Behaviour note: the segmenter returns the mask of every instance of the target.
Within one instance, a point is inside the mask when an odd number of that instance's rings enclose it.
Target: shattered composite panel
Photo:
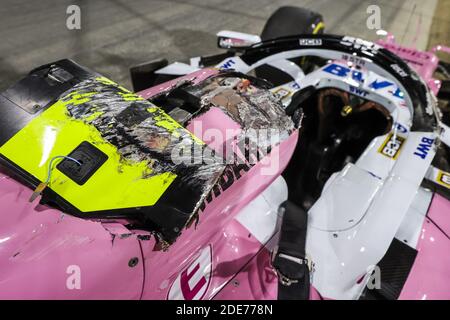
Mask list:
[[[220,155],[209,149],[207,145],[172,118],[155,103],[146,100],[102,76],[91,74],[58,96],[54,103],[37,115],[0,147],[0,155],[5,158],[13,169],[31,177],[33,188],[50,178],[44,190],[42,202],[56,205],[68,213],[80,217],[97,219],[124,218],[134,222],[135,227],[156,231],[159,238],[169,242],[174,241],[181,231],[194,217],[198,218],[199,209],[225,170],[227,165]],[[260,85],[256,85],[242,75],[221,73],[198,84],[183,82],[156,97],[160,99],[171,95],[172,91],[181,90],[198,99],[194,101],[196,111],[189,114],[184,125],[213,108],[218,108],[239,125],[242,131],[236,139],[242,148],[240,154],[246,158],[240,161],[249,162],[249,145],[258,146],[258,157],[266,155],[272,147],[289,136],[295,126],[291,119],[286,116],[274,95]],[[67,159],[49,168],[52,159],[63,156],[79,156],[81,151],[82,159],[94,160],[83,180],[77,180],[71,173],[84,170]],[[272,134],[258,135],[257,130],[272,130]],[[205,155],[213,155],[205,159],[197,159]],[[201,150],[197,155],[193,150]]]

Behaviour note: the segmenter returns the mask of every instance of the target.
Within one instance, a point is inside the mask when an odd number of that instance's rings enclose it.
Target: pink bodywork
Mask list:
[[[394,37],[390,34],[386,39],[378,40],[377,43],[400,57],[410,65],[424,80],[434,94],[437,95],[441,86],[441,81],[433,78],[433,75],[438,65],[439,60],[435,53],[437,51],[445,51],[450,50],[445,47],[439,46],[429,51],[422,51],[401,46],[395,42]]]
[[[424,300],[449,299],[450,295],[450,289],[448,285],[450,282],[450,254],[450,241],[449,237],[450,233],[450,201],[441,196],[436,194],[433,199],[423,225],[418,244],[416,248],[418,252],[415,262],[411,270],[408,278],[400,295],[399,299],[408,300]],[[378,43],[399,56],[415,69],[424,80],[435,95],[438,93],[442,82],[432,77],[438,65],[439,60],[435,53],[439,51],[450,53],[450,48],[443,46],[438,46],[429,51],[420,51],[415,49],[403,47],[395,43],[393,36],[388,36],[386,40],[379,40]]]
[[[151,270],[152,277],[146,277],[143,298],[154,299],[164,299],[168,297],[168,292],[182,270],[187,269],[191,270],[190,264],[198,257],[200,251],[209,245],[211,249],[211,267],[212,273],[207,281],[202,278],[201,271],[197,284],[203,286],[197,290],[207,287],[207,291],[201,297],[205,299],[211,299],[248,263],[253,259],[263,246],[253,235],[235,219],[240,210],[272,183],[281,173],[287,165],[292,155],[298,140],[297,130],[287,139],[273,149],[268,157],[280,160],[275,174],[264,174],[267,162],[263,159],[255,165],[229,188],[213,199],[206,207],[196,228],[187,229],[168,252],[156,252],[151,250],[153,243],[147,242],[143,248],[146,264],[146,270]],[[194,120],[187,128],[207,143],[212,148],[220,153],[222,146],[210,141],[204,135],[208,129],[213,128],[220,131],[225,138],[227,129],[233,129],[237,134],[239,126],[219,109],[214,108]],[[216,73],[216,69],[206,69],[189,75],[181,79],[197,81]],[[140,93],[144,97],[148,98],[175,85],[178,80],[158,86],[156,90],[151,88]],[[191,283],[192,288],[196,289],[196,283]]]
[[[187,229],[167,251],[154,251],[155,239],[142,240],[147,232],[131,232],[118,222],[105,222],[85,220],[63,214],[58,210],[28,202],[32,191],[5,174],[0,174],[0,202],[1,206],[0,233],[0,299],[165,299],[173,297],[173,288],[179,286],[180,290],[174,295],[178,298],[227,299],[277,299],[277,279],[270,265],[270,251],[235,219],[240,210],[272,183],[283,171],[290,159],[297,143],[298,135],[297,131],[275,148],[271,154],[278,152],[279,165],[276,173],[269,175],[261,174],[265,163],[260,161],[205,207],[197,226]],[[450,247],[450,240],[434,223],[448,233],[450,226],[450,201],[436,195],[428,214],[431,220],[426,219],[417,248],[419,252],[415,263],[400,298],[405,299],[449,298],[450,294],[446,285],[450,280],[450,259],[447,253]],[[412,64],[436,94],[441,84],[431,77],[438,63],[436,56],[432,53],[401,48],[389,41],[379,42]],[[205,130],[212,127],[222,131],[239,128],[230,118],[218,109],[213,109],[197,119],[201,127],[192,125],[187,127],[201,138]],[[205,69],[143,91],[138,93],[146,99],[169,89],[181,80],[200,82],[219,71],[213,69]],[[323,299],[312,287],[310,299]],[[221,147],[211,144],[218,151]]]
[[[232,186],[213,199],[205,208],[197,226],[186,229],[167,252],[154,250],[155,240],[142,240],[147,232],[131,232],[118,222],[105,222],[86,220],[63,214],[57,210],[27,201],[33,192],[4,173],[0,175],[0,202],[1,206],[0,241],[0,299],[166,299],[178,275],[182,274],[189,280],[197,269],[184,271],[207,247],[211,261],[208,267],[211,271],[208,281],[203,279],[191,290],[188,281],[182,284],[184,299],[195,298],[196,289],[204,290],[200,298],[211,299],[261,250],[262,244],[234,218],[240,210],[272,183],[281,173],[289,162],[298,140],[298,133],[296,130],[292,135],[275,147],[266,158],[278,158],[277,169],[274,174],[264,174],[267,159],[258,162],[247,172],[242,171]],[[238,129],[235,123],[221,111],[214,108],[195,120],[200,129],[190,128],[200,135],[212,125],[223,132],[227,129]],[[218,72],[214,69],[206,69],[184,77],[185,80],[199,82]],[[167,89],[176,84],[177,80],[140,92],[143,97],[148,98]],[[210,145],[219,151],[220,146]]]
[[[169,285],[173,282],[182,270],[188,267],[196,258],[201,250],[210,244],[212,251],[212,273],[209,287],[204,299],[210,299],[238,273],[240,269],[252,259],[261,248],[262,244],[234,218],[241,209],[265,189],[279,175],[261,175],[262,166],[259,162],[229,188],[207,205],[196,228],[187,229],[167,252],[151,251],[153,245],[152,241],[144,243],[145,269],[150,270],[152,276],[146,277],[143,298],[154,299],[165,299],[168,294]],[[277,147],[281,150],[280,155],[280,170],[284,169],[290,158],[297,142],[297,133]]]
[[[128,266],[129,261],[136,257],[142,261],[140,245],[135,235],[127,237],[130,232],[120,225],[114,224],[103,224],[66,215],[57,210],[28,201],[33,191],[4,174],[0,174],[0,202],[1,206],[0,241],[0,299],[139,299],[141,296],[144,274],[142,263],[133,268]],[[108,226],[115,228],[115,232],[108,231]],[[74,278],[80,273],[80,281]]]
[[[435,195],[424,222],[416,249],[418,253],[413,266],[401,293],[399,299],[404,300],[448,300],[450,296],[450,254],[450,240],[448,236],[448,229],[444,229],[447,235],[441,231],[438,227],[450,226],[450,202],[439,195]],[[277,298],[277,292],[278,280],[271,267],[270,260],[270,253],[264,246],[256,257],[239,273],[233,279],[215,298],[236,300],[241,299],[272,300]],[[310,300],[322,300],[326,298],[322,296],[311,286]]]
[[[450,240],[448,236],[450,232],[450,201],[437,194],[433,200],[423,226],[417,247],[418,253],[415,262],[399,298],[404,300],[411,299],[423,300],[428,299],[450,299],[450,290],[448,284],[450,280],[450,256],[442,253],[450,253]],[[256,257],[249,263],[245,267],[215,298],[220,299],[249,299],[254,300],[276,299],[278,282],[270,265],[270,253],[264,246]],[[439,46],[428,52],[403,47],[395,43],[392,36],[376,42],[399,56],[414,68],[425,81],[434,94],[437,95],[441,85],[440,81],[432,77],[438,65],[439,60],[435,53],[437,51],[444,51],[450,53],[450,48]],[[310,299],[315,300],[325,299],[311,286]]]
[[[428,212],[427,217],[424,222],[416,249],[418,253],[411,271],[399,298],[411,300],[436,300],[440,299],[447,300],[450,298],[450,289],[449,285],[450,281],[450,240],[448,235],[450,230],[450,202],[439,195],[435,195]]]

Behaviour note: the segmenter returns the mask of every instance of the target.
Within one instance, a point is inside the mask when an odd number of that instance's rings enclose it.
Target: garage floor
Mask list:
[[[283,5],[298,5],[318,11],[324,15],[327,31],[331,33],[355,35],[372,40],[376,39],[375,30],[369,30],[366,26],[366,21],[369,15],[366,11],[369,5],[374,4],[373,0],[173,0],[99,0],[95,1],[79,0],[43,0],[39,1],[19,0],[2,0],[0,10],[0,90],[3,90],[31,69],[39,65],[67,57],[71,58],[117,81],[130,88],[128,69],[132,65],[156,58],[166,57],[170,60],[182,60],[195,55],[217,52],[215,33],[222,29],[228,29],[259,34],[266,20],[275,9]],[[375,2],[381,7],[381,27],[394,33],[400,42],[425,48],[428,43],[428,35],[438,0],[382,0]],[[67,30],[66,25],[66,7],[72,3],[81,6],[81,30]],[[449,15],[440,14],[439,23],[446,26],[450,25]],[[450,0],[439,0],[446,3]]]

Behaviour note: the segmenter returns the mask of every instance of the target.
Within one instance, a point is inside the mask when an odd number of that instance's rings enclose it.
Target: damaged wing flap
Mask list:
[[[207,148],[204,143],[179,124],[158,107],[102,76],[85,72],[72,87],[56,97],[55,102],[29,118],[10,138],[0,145],[0,155],[2,162],[18,173],[32,188],[47,181],[47,186],[43,192],[42,200],[56,205],[68,213],[81,217],[100,218],[122,217],[136,219],[138,223],[159,232],[168,241],[173,240],[196,212],[203,198],[210,190],[225,167],[219,161],[197,162],[183,159],[183,154],[186,150]],[[20,101],[20,96],[34,88],[25,88],[14,93],[19,96],[15,101]],[[24,112],[20,105],[10,103],[18,108],[8,108],[7,112]],[[52,165],[51,160],[62,157]],[[6,127],[1,130],[17,130]]]

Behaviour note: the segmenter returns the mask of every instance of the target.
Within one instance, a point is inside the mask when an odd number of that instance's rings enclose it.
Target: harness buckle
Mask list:
[[[282,253],[278,253],[278,247],[276,247],[272,254],[272,266],[274,269],[275,273],[276,273],[281,284],[285,286],[289,286],[293,284],[297,283],[300,281],[297,279],[292,279],[283,274],[273,263],[277,257],[280,258],[296,263],[300,265],[306,265],[308,269],[310,272],[310,277],[312,274],[313,269],[314,271],[314,265],[312,262],[312,260],[307,257],[305,257],[301,258]]]

